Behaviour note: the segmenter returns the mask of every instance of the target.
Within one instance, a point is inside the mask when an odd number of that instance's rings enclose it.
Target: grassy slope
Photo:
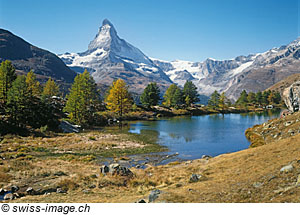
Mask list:
[[[99,176],[99,167],[96,163],[83,161],[79,159],[65,160],[54,158],[42,160],[38,159],[25,161],[29,164],[21,166],[19,170],[14,169],[14,165],[10,164],[11,168],[8,172],[12,176],[11,183],[32,184],[34,188],[43,184],[42,186],[64,186],[69,188],[68,194],[62,194],[52,193],[48,195],[36,196],[27,196],[13,201],[16,202],[133,202],[141,198],[146,198],[152,189],[160,189],[164,191],[156,201],[161,202],[300,202],[300,187],[295,186],[300,172],[300,134],[296,133],[287,135],[283,134],[280,139],[274,139],[261,146],[229,154],[224,154],[208,160],[204,159],[181,163],[176,162],[164,166],[150,167],[145,170],[131,168],[136,176],[131,179],[119,177]],[[292,119],[296,122],[300,115],[296,114],[283,119],[279,119],[268,122],[278,123],[279,128],[286,122]],[[190,175],[195,173],[203,175],[205,180],[193,183],[189,182]],[[288,173],[280,173],[280,169],[289,163],[293,163],[294,169]],[[57,171],[64,171],[68,176],[54,176]],[[269,130],[275,126],[268,129],[270,135],[266,139],[270,138],[273,130]],[[265,127],[270,127],[266,124],[255,128]],[[8,167],[5,163],[2,167]],[[93,184],[97,188],[92,188]]]

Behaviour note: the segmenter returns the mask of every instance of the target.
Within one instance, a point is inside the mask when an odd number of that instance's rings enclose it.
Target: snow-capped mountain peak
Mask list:
[[[134,91],[139,91],[146,84],[154,81],[162,83],[165,87],[172,83],[168,76],[158,67],[142,52],[140,50],[119,37],[116,30],[113,25],[109,20],[105,19],[94,39],[89,43],[87,51],[80,53],[66,53],[59,56],[70,68],[78,72],[82,72],[86,69],[91,72],[96,82],[105,82],[105,84],[110,85],[115,78],[121,78],[132,84],[132,88],[140,88]],[[138,79],[139,76],[142,81],[132,79]],[[133,85],[136,81],[141,83]]]
[[[111,46],[111,42],[114,41],[119,40],[117,33],[114,27],[110,21],[106,19],[103,22],[101,27],[100,27],[98,32],[94,39],[94,40],[91,41],[88,47],[88,51],[92,51],[99,48],[108,48]]]

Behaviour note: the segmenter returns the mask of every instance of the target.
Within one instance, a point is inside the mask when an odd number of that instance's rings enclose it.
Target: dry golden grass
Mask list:
[[[130,168],[134,174],[132,178],[113,176],[103,176],[99,174],[99,165],[93,161],[83,161],[79,159],[63,159],[55,156],[41,157],[35,156],[30,160],[24,158],[33,151],[28,151],[26,147],[30,149],[34,145],[40,143],[42,147],[46,144],[55,145],[56,141],[44,142],[40,139],[32,138],[33,143],[24,138],[18,146],[13,144],[6,148],[5,153],[16,153],[21,151],[25,156],[4,161],[0,169],[0,173],[6,173],[11,176],[10,181],[1,183],[5,186],[17,184],[23,188],[31,185],[34,189],[41,188],[62,187],[68,190],[67,194],[52,193],[48,195],[26,196],[13,202],[134,202],[141,198],[147,198],[152,189],[159,189],[164,191],[156,201],[161,202],[300,202],[300,188],[296,186],[297,179],[300,172],[300,134],[283,134],[280,139],[274,139],[270,142],[273,133],[277,132],[277,127],[282,128],[283,132],[287,129],[297,129],[299,114],[282,119],[273,120],[262,126],[255,127],[257,133],[269,131],[264,137],[267,141],[265,145],[229,154],[225,154],[209,159],[202,159],[180,163],[175,162],[162,166],[149,166],[146,170]],[[66,139],[70,140],[72,147],[76,147],[76,142],[80,141],[84,143],[88,141],[97,142],[100,137],[92,133],[96,140],[89,140],[89,137],[77,135],[67,135]],[[291,163],[294,167],[293,171],[286,173],[280,173],[280,168]],[[189,179],[192,174],[199,174],[203,176],[200,181],[191,183]],[[295,121],[286,127],[284,123],[291,120]],[[82,159],[89,155],[79,157]],[[126,156],[118,158],[126,159]],[[122,138],[118,136],[112,138]]]

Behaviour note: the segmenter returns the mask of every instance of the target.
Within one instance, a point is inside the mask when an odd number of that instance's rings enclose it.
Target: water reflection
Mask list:
[[[143,121],[130,124],[130,132],[135,133],[140,133],[150,135],[157,138],[157,143],[168,147],[170,155],[179,152],[179,158],[184,159],[196,159],[205,154],[214,156],[225,153],[242,150],[249,147],[249,143],[245,137],[244,133],[246,129],[256,124],[260,124],[267,121],[272,118],[279,116],[281,110],[269,110],[264,112],[258,113],[228,114],[218,114],[201,116],[183,117],[177,117],[163,120],[153,121]]]

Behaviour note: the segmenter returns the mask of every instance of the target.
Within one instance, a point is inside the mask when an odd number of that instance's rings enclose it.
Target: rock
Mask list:
[[[80,129],[80,126],[78,125],[74,125],[64,120],[62,121],[61,122],[59,126],[61,130],[65,133],[79,133]]]
[[[100,173],[103,173],[101,174],[106,175],[106,173],[110,172],[109,171],[109,167],[105,165],[104,165],[100,167]]]
[[[14,198],[14,197],[13,193],[9,193],[5,195],[3,199],[6,200],[13,200]]]
[[[89,189],[93,189],[96,188],[96,185],[92,184],[94,185],[90,185],[89,188]]]
[[[18,191],[19,189],[19,187],[15,185],[14,184],[11,188],[11,192],[13,193]]]
[[[286,126],[286,127],[292,124],[292,122],[288,121],[286,122],[285,123],[284,125]]]
[[[28,187],[26,190],[26,193],[30,195],[33,195],[35,192],[33,188],[32,187]]]
[[[0,195],[3,195],[8,191],[2,188],[0,188]]]
[[[192,182],[198,182],[203,176],[199,174],[192,174],[189,181]]]
[[[280,173],[281,172],[287,173],[293,170],[293,168],[294,168],[292,164],[288,164],[290,165],[285,166],[280,169]]]
[[[113,175],[128,176],[133,176],[133,174],[130,170],[129,168],[122,166],[121,166],[118,164],[113,164],[109,165],[109,172]]]
[[[154,202],[159,196],[162,192],[161,190],[155,190],[151,191],[151,192],[148,198],[149,198],[149,203]]]
[[[289,129],[288,132],[289,133],[292,135],[294,134],[294,130],[293,129]]]
[[[300,101],[300,81],[293,83],[291,86],[283,90],[282,97],[286,105],[291,112],[299,111]]]
[[[255,182],[254,184],[253,182],[253,187],[258,188],[259,188],[264,184],[260,182]]]
[[[297,179],[296,186],[300,186],[300,174],[299,174]]]
[[[137,203],[145,203],[147,202],[143,199],[141,199],[136,202]]]
[[[67,174],[62,171],[57,171],[59,172],[55,172],[54,175],[55,176],[67,176]]]
[[[207,155],[202,155],[201,159],[202,157],[202,159],[206,159],[213,158],[211,156]]]
[[[56,193],[67,193],[67,191],[62,189],[63,188],[57,188]]]

